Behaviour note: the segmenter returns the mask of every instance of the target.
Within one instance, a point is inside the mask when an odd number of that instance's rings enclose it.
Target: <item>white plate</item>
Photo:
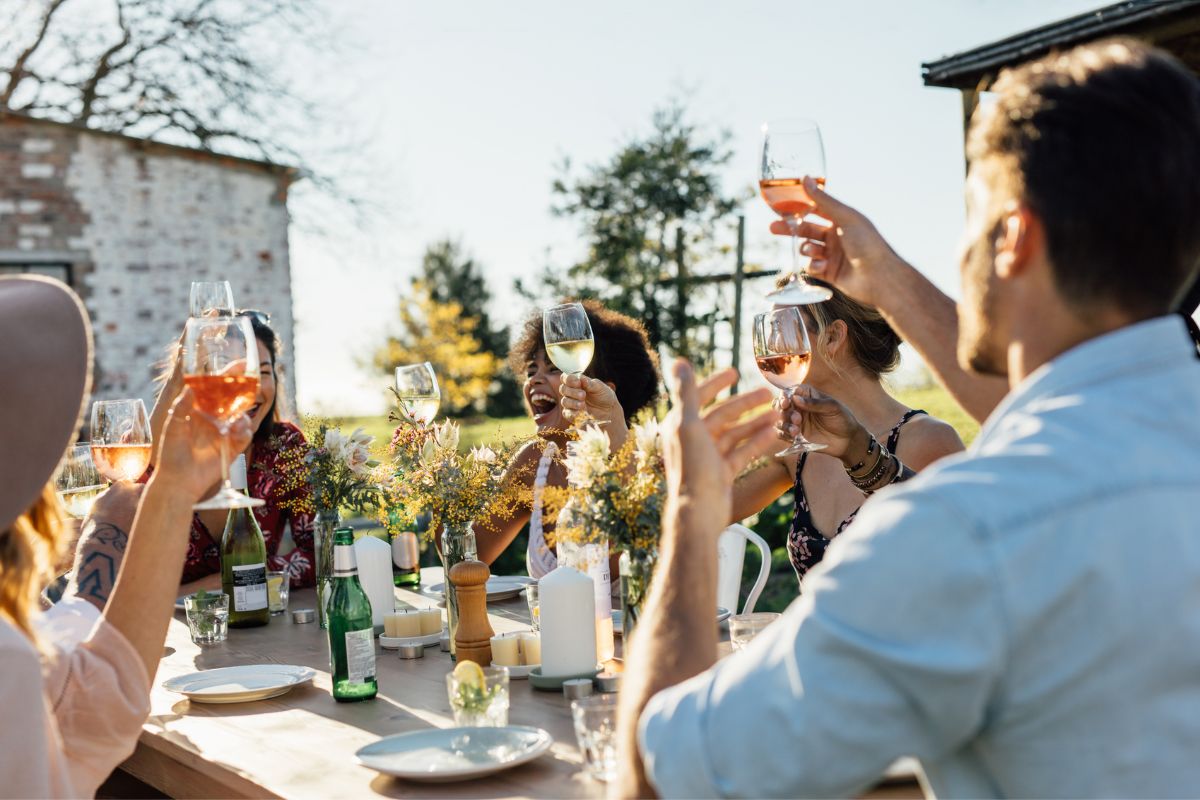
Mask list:
[[[540,667],[540,664],[533,665],[505,666],[509,673],[510,680],[522,680],[527,679],[532,670]]]
[[[385,774],[418,782],[449,782],[467,780],[493,774],[534,760],[550,749],[554,740],[545,730],[519,725],[497,728],[455,728],[422,730],[386,737],[355,752],[356,763]]]
[[[487,602],[493,602],[518,596],[532,580],[522,576],[491,576],[486,584]],[[438,583],[422,588],[422,593],[430,597],[443,598],[444,583]]]
[[[437,646],[444,631],[439,632],[415,637],[389,637],[382,635],[379,637],[380,647],[387,649],[396,649],[404,645],[415,645],[419,644],[427,647]]]
[[[623,611],[620,609],[614,609],[611,613],[615,635],[623,635]],[[716,623],[719,625],[727,621],[733,613],[723,607],[717,607],[716,614]]]
[[[315,670],[301,666],[277,664],[259,664],[220,668],[184,675],[164,681],[162,686],[170,691],[186,695],[190,699],[197,702],[218,703],[248,702],[282,695],[296,686],[309,682],[316,675]]]

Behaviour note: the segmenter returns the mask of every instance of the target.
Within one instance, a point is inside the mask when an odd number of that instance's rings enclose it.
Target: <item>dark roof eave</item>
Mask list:
[[[1033,29],[966,51],[922,64],[924,85],[966,89],[972,89],[988,82],[1000,68],[1041,56],[1057,47],[1070,46],[1114,34],[1130,32],[1131,28],[1168,21],[1184,12],[1200,8],[1200,0],[1128,0]]]

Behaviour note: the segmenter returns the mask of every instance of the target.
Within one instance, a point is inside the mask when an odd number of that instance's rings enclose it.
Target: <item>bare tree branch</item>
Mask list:
[[[30,45],[24,50],[20,52],[7,72],[8,76],[8,82],[0,96],[0,108],[9,108],[12,96],[24,79],[30,75],[26,70],[26,64],[42,45],[45,39],[55,13],[67,0],[51,0],[44,13],[37,33]]]

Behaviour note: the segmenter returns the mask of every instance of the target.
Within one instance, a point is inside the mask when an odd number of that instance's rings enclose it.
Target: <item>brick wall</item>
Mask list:
[[[4,118],[0,123],[0,264],[21,260],[71,263],[75,286],[91,314],[96,344],[96,398],[139,397],[152,401],[154,364],[167,344],[177,338],[188,313],[188,294],[191,280],[229,279],[237,305],[267,310],[285,346],[286,396],[294,401],[291,346],[293,329],[285,184],[279,175],[257,167],[177,150],[141,146],[140,142],[46,123]]]

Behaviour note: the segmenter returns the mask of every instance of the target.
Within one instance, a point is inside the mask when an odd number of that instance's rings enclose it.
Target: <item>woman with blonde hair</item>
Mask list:
[[[133,751],[149,708],[149,686],[160,659],[186,549],[192,506],[214,482],[219,471],[218,433],[210,423],[194,413],[190,389],[175,402],[158,443],[158,471],[142,492],[135,520],[123,543],[124,555],[111,596],[82,641],[64,650],[39,632],[45,620],[36,608],[38,590],[51,576],[51,569],[64,543],[63,518],[52,482],[60,461],[76,436],[91,384],[91,336],[86,314],[77,297],[62,284],[42,277],[0,277],[0,427],[0,592],[0,704],[5,719],[0,741],[0,795],[20,797],[91,796],[113,769]],[[233,426],[233,443],[244,447],[251,433],[244,419]],[[119,483],[112,492],[132,491]]]

